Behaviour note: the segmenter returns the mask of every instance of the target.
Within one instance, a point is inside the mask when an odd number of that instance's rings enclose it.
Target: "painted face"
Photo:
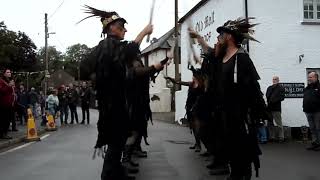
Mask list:
[[[215,47],[215,52],[216,56],[222,58],[226,53],[227,49],[228,45],[227,47],[227,42],[229,34],[222,32],[217,36],[217,39],[218,41]]]
[[[124,22],[120,21],[118,21],[114,22],[111,26],[111,30],[112,34],[113,35],[117,37],[121,40],[123,40],[125,36],[125,34],[127,31],[127,30],[124,26]]]

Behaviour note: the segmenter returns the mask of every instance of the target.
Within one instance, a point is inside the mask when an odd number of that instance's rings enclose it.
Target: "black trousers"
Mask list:
[[[76,105],[72,104],[69,104],[70,111],[71,115],[71,123],[74,123],[74,118],[76,121],[76,123],[79,123],[78,119],[77,108],[76,110]]]
[[[27,123],[28,118],[27,113],[27,109],[25,107],[21,107],[19,108],[17,114],[18,112],[18,119],[21,125],[22,123],[23,125],[23,122]]]
[[[64,106],[60,106],[60,114],[61,112],[60,117],[60,121],[62,125],[63,123],[63,117],[64,115],[64,120],[65,124],[67,124],[68,116],[68,106],[66,105],[62,105]]]
[[[10,124],[10,123],[14,117],[13,118],[13,113],[11,112],[15,112],[13,110],[13,108],[4,107],[0,107],[0,113],[2,117],[0,121],[0,137],[3,136],[7,135]]]
[[[90,124],[90,118],[89,105],[85,104],[82,104],[81,109],[82,107],[82,122],[84,123],[86,115],[87,113],[87,124]]]
[[[124,137],[118,137],[117,139],[117,143],[108,144],[108,147],[105,153],[104,161],[101,176],[101,180],[125,180],[126,176],[126,171],[122,165],[121,162],[122,153],[124,149],[127,137],[123,136]]]
[[[250,162],[246,162],[245,160],[238,159],[236,160],[232,160],[230,161],[231,175],[230,173],[231,180],[251,180],[252,173],[252,169],[251,164]]]
[[[16,113],[15,109],[12,109],[11,112],[11,117],[10,115],[11,119],[10,121],[12,124],[12,130],[16,130],[17,129],[16,120]]]

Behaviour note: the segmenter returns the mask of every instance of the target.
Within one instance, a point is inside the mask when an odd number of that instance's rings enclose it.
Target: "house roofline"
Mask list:
[[[190,16],[201,7],[206,4],[206,3],[210,1],[211,0],[202,0],[196,5],[188,12],[181,18],[180,19],[178,22],[178,23],[182,23]]]

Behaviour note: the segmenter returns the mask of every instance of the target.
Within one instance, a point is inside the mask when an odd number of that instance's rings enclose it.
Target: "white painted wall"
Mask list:
[[[164,69],[158,76],[156,79],[155,83],[151,82],[150,85],[150,97],[154,97],[152,96],[155,95],[159,97],[161,101],[155,100],[157,101],[150,101],[150,105],[152,112],[170,112],[171,110],[171,94],[170,89],[168,89],[166,85],[166,81],[163,77],[167,75],[171,77],[174,77],[174,64],[172,63],[165,67]],[[153,64],[158,63],[166,57],[167,50],[163,49],[162,49],[155,51],[149,55],[148,60],[149,58],[149,66]]]
[[[263,92],[266,92],[266,88],[272,83],[272,76],[276,75],[280,77],[280,81],[291,83],[300,82],[306,84],[306,68],[320,68],[320,48],[319,44],[320,40],[320,25],[304,25],[300,23],[303,21],[303,0],[285,0],[277,1],[273,0],[265,1],[259,1],[249,0],[249,15],[252,16],[257,17],[257,22],[261,23],[256,29],[256,37],[262,43],[251,43],[250,55],[255,62],[255,64],[261,77],[261,82],[260,82]],[[288,98],[282,103],[283,111],[283,120],[285,125],[293,127],[296,127],[308,124],[304,114],[302,111],[302,98],[296,99]],[[303,62],[299,63],[299,55],[304,54]],[[263,8],[256,8],[258,7],[265,7]]]
[[[320,48],[319,44],[320,40],[320,25],[304,25],[300,23],[303,21],[303,0],[283,0],[279,1],[273,0],[264,1],[248,0],[249,16],[257,17],[255,21],[261,24],[256,27],[256,32],[255,37],[262,43],[250,42],[250,55],[261,77],[260,85],[264,94],[267,88],[272,82],[272,76],[275,75],[279,76],[281,82],[292,83],[301,82],[306,84],[306,68],[320,68]],[[209,42],[210,44],[214,44],[217,35],[215,29],[229,19],[234,19],[240,16],[244,16],[244,0],[229,1],[225,0],[211,0],[205,6],[201,8],[190,17],[194,22],[202,19],[213,10],[215,13],[215,22],[208,29],[199,34],[204,34],[211,30],[213,34]],[[285,126],[297,127],[308,124],[302,109],[302,99],[296,99],[288,98],[282,103],[283,113],[283,120]],[[187,23],[183,23],[182,28],[182,80],[191,80],[191,73],[186,69],[187,63],[186,59],[187,49],[187,37],[186,31],[187,27]],[[184,104],[187,90],[184,89],[176,94],[178,100],[177,105],[176,119],[183,117],[184,111],[182,104]],[[303,62],[299,63],[299,55],[304,54]]]

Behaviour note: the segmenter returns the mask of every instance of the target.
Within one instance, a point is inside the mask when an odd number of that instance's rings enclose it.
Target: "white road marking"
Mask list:
[[[24,144],[20,146],[14,148],[4,152],[0,153],[0,157],[2,155],[4,155],[8,153],[13,152],[20,149],[24,148],[31,145],[32,144],[36,142],[30,142],[25,144]],[[50,134],[47,134],[41,137],[39,138],[42,140],[50,136]]]
[[[47,134],[41,137],[39,138],[42,140],[50,136],[50,134]]]

